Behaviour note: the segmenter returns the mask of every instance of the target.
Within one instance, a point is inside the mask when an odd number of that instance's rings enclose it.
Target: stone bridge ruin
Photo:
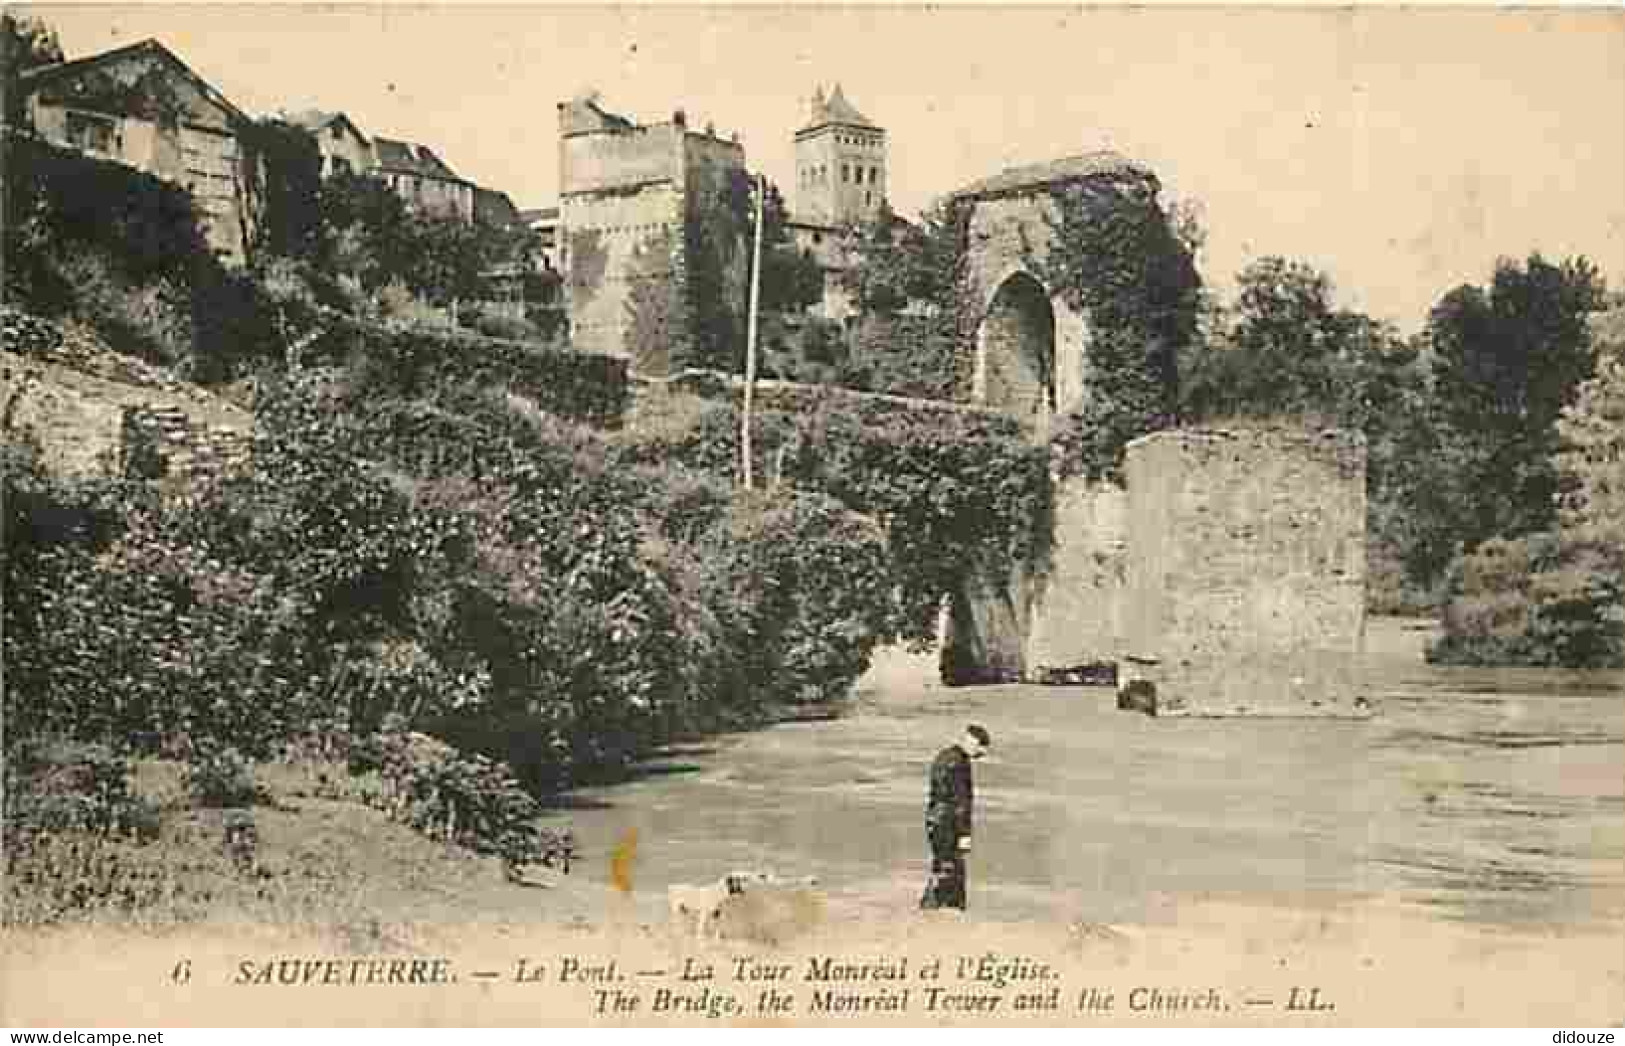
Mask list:
[[[1007,578],[972,578],[952,602],[945,640],[960,681],[1039,680],[1099,661],[1126,666],[1157,691],[1157,714],[1361,715],[1366,709],[1356,674],[1364,636],[1365,524],[1365,448],[1358,434],[1288,425],[1254,425],[1155,432],[1128,445],[1124,486],[1069,480],[1055,494],[1055,546],[1048,564],[1030,564]],[[1039,442],[1047,442],[1054,418],[1078,407],[1090,395],[1089,322],[1043,283],[1040,273],[1053,241],[1062,192],[1157,194],[1161,186],[1152,171],[1114,153],[1098,153],[1004,171],[955,193],[955,203],[967,209],[965,262],[959,290],[962,351],[970,356],[968,400],[1015,415]]]

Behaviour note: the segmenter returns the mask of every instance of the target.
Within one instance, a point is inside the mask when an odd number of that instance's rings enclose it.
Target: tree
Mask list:
[[[0,24],[10,43],[16,49],[11,52],[18,73],[39,66],[64,62],[64,53],[56,31],[42,19],[25,15],[15,16],[8,12],[0,15]]]
[[[249,257],[266,254],[305,260],[315,258],[322,248],[322,160],[317,144],[308,130],[278,119],[255,120],[242,130],[247,187],[254,219]]]
[[[387,284],[399,273],[405,253],[404,229],[407,215],[403,201],[382,181],[346,171],[323,181],[320,191],[320,207],[322,218],[322,262],[335,275],[353,280],[364,291],[373,292]]]
[[[912,222],[899,218],[885,206],[874,219],[850,232],[852,264],[842,275],[842,286],[856,304],[859,313],[853,338],[855,356],[844,377],[848,383],[875,392],[948,400],[962,393],[956,359],[959,342],[955,308],[961,233],[958,212],[948,204],[939,204]]]
[[[1347,422],[1346,413],[1362,414],[1357,399],[1349,401],[1349,375],[1396,354],[1397,333],[1361,314],[1335,308],[1331,278],[1306,263],[1269,255],[1252,263],[1238,275],[1238,295],[1234,307],[1221,315],[1209,341],[1187,356],[1187,366],[1182,372],[1182,414],[1193,420],[1239,415],[1311,414]]]
[[[917,224],[902,220],[884,206],[875,219],[853,231],[855,263],[843,273],[843,285],[863,314],[893,316],[913,306],[916,311],[952,312],[959,250],[959,233],[953,213],[947,204],[940,204],[922,215]]]
[[[1492,535],[1512,537],[1552,528],[1555,522],[1555,498],[1559,488],[1554,456],[1558,448],[1557,419],[1595,367],[1587,316],[1605,303],[1605,289],[1594,265],[1581,257],[1553,266],[1535,253],[1524,264],[1502,259],[1488,288],[1464,285],[1445,294],[1430,314],[1427,332],[1435,360],[1433,371],[1440,420],[1462,449],[1460,539],[1470,548]]]
[[[672,347],[672,365],[689,365],[729,372],[742,371],[745,349],[752,202],[750,177],[741,169],[729,169],[720,181],[702,188],[694,194],[685,228],[687,339],[687,348]]]
[[[25,121],[25,111],[15,85],[15,77],[33,67],[64,62],[64,54],[56,32],[43,20],[28,16],[16,16],[8,11],[0,13],[0,66],[4,79],[0,86],[5,102],[4,120],[7,125],[20,127]]]
[[[410,212],[402,230],[402,254],[396,275],[416,294],[437,305],[479,298],[483,291],[482,273],[487,264],[486,241],[481,230],[472,224],[453,218],[444,218]]]
[[[1565,408],[1556,424],[1563,445],[1555,464],[1567,487],[1559,502],[1557,568],[1535,576],[1533,588],[1537,603],[1534,624],[1537,636],[1545,638],[1563,664],[1575,666],[1625,666],[1625,309],[1617,307],[1591,324],[1599,345],[1594,376],[1579,386],[1574,402]]]
[[[800,313],[823,299],[823,271],[810,253],[797,248],[788,228],[788,210],[778,186],[767,181],[763,215],[762,277],[760,288],[762,313]],[[754,217],[752,213],[747,236],[754,236]]]

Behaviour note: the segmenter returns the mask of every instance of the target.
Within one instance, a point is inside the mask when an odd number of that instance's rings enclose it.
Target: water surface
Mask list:
[[[970,719],[987,724],[995,738],[994,758],[977,765],[977,846],[971,862],[971,909],[984,917],[1130,923],[1155,920],[1167,896],[1232,895],[1295,904],[1364,895],[1424,908],[1440,918],[1511,927],[1592,928],[1625,912],[1625,674],[1435,668],[1420,661],[1421,633],[1401,622],[1378,620],[1371,624],[1368,687],[1381,713],[1371,721],[1154,719],[1117,711],[1109,689],[1022,686],[946,689],[937,685],[931,658],[882,657],[840,719],[784,725],[674,750],[636,782],[579,792],[556,818],[570,821],[588,855],[579,873],[607,879],[605,852],[637,828],[636,899],[639,910],[658,918],[666,884],[708,882],[733,869],[770,869],[785,875],[816,875],[834,900],[862,911],[908,910],[923,882],[926,857],[921,821],[927,762]]]

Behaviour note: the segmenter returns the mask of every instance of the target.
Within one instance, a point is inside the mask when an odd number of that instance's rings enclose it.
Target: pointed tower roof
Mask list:
[[[805,132],[830,124],[839,124],[874,130],[883,130],[865,116],[847,100],[840,84],[836,83],[826,99],[820,84],[812,100],[808,122],[801,130]]]
[[[854,107],[846,98],[839,83],[836,84],[826,103],[830,121],[869,128],[880,129],[876,125]]]

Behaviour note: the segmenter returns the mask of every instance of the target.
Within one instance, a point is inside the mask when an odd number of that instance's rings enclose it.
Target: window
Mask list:
[[[78,149],[106,154],[116,154],[121,146],[117,120],[104,116],[70,110],[66,115],[66,129],[69,142]]]
[[[841,180],[843,184],[848,183],[850,180],[849,176],[850,170],[849,166],[846,164],[841,164]]]
[[[872,205],[872,195],[873,195],[871,191],[865,191],[865,206]]]
[[[338,140],[342,138],[342,129],[336,122],[329,125],[329,131],[330,137],[334,140]]]
[[[330,157],[330,166],[332,174],[350,174],[353,170],[349,160],[343,157],[337,156]]]

